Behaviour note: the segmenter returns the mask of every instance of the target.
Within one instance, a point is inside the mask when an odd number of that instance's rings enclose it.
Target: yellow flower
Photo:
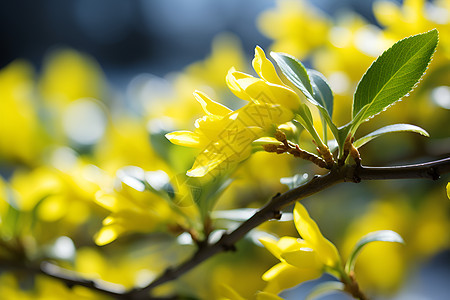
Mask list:
[[[294,115],[293,111],[299,107],[300,100],[297,94],[283,83],[276,73],[274,66],[266,57],[262,49],[257,47],[255,51],[255,57],[253,61],[253,67],[261,78],[256,78],[250,75],[237,71],[232,67],[227,76],[227,83],[230,89],[239,97],[250,102],[242,108],[234,111],[214,101],[203,93],[197,91],[193,94],[201,105],[206,115],[196,120],[194,132],[188,131],[178,131],[167,134],[166,136],[173,144],[203,149],[197,157],[193,167],[186,174],[195,177],[202,177],[209,173],[213,176],[232,168],[233,166],[249,157],[251,153],[251,143],[269,132],[272,126],[281,124],[291,120]],[[214,175],[210,172],[214,170]]]
[[[284,84],[277,74],[274,65],[267,59],[263,50],[258,45],[255,49],[255,56],[252,63],[254,69],[260,78],[256,78],[248,74],[236,71],[234,68],[231,68],[226,77],[227,83],[231,91],[240,98],[248,101],[252,101],[257,104],[269,103],[278,104],[295,111],[300,105],[300,98],[291,88]]]
[[[304,281],[318,278],[326,269],[339,270],[341,261],[339,254],[335,246],[322,235],[316,223],[312,220],[304,207],[300,203],[296,203],[294,210],[294,220],[296,228],[303,239],[298,239],[291,237],[282,237],[278,242],[269,238],[265,238],[260,240],[263,244],[274,256],[282,261],[263,274],[263,279],[269,283],[264,291],[277,294],[286,289],[297,285]]]

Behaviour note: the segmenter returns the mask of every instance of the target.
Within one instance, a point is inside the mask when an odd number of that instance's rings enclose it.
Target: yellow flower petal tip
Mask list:
[[[168,133],[165,136],[168,140],[174,144],[182,146],[190,147],[194,147],[195,148],[200,147],[200,140],[199,136],[195,133],[190,131],[176,131]]]
[[[114,230],[111,228],[102,228],[98,233],[95,238],[95,242],[98,246],[102,246],[110,243],[116,239],[117,239],[118,235],[118,233]]]
[[[264,50],[260,47],[256,45],[254,58],[252,61],[252,65],[257,74],[263,79],[271,83],[279,85],[284,86],[284,84],[281,80],[277,74],[274,66],[270,60],[266,56]]]
[[[232,110],[225,106],[215,101],[210,98],[204,93],[196,90],[193,94],[196,99],[201,105],[203,109],[207,115],[225,116],[228,114],[232,112]]]

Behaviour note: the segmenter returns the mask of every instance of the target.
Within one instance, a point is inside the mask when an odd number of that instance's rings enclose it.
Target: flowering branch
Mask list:
[[[153,288],[170,281],[176,279],[209,258],[220,252],[235,250],[235,243],[244,237],[250,230],[271,219],[276,219],[281,217],[280,210],[296,201],[303,199],[338,183],[345,182],[351,182],[358,183],[365,180],[408,179],[423,178],[437,180],[442,175],[450,172],[450,157],[440,160],[424,163],[411,165],[390,167],[369,167],[354,165],[345,165],[341,167],[335,167],[328,174],[313,177],[310,181],[296,188],[290,190],[282,194],[278,194],[271,199],[267,204],[231,233],[225,233],[219,241],[214,244],[210,244],[198,249],[198,250],[190,259],[176,267],[167,269],[163,274],[146,287],[128,292],[127,295],[132,299],[145,299]]]
[[[224,234],[220,240],[213,244],[203,244],[191,258],[175,267],[171,267],[146,287],[134,289],[127,292],[119,291],[113,286],[104,282],[82,279],[78,274],[47,263],[42,264],[40,268],[29,268],[33,273],[46,275],[64,282],[69,286],[79,285],[108,295],[118,299],[163,299],[161,298],[152,298],[149,293],[156,287],[168,282],[175,280],[209,258],[221,252],[235,250],[235,243],[242,239],[250,230],[271,219],[277,219],[281,217],[281,209],[297,201],[312,195],[339,183],[346,182],[358,183],[364,180],[414,179],[427,179],[438,180],[441,175],[450,173],[450,157],[439,160],[412,165],[388,167],[368,167],[357,165],[334,166],[327,174],[313,177],[310,181],[298,187],[273,197],[268,203],[232,232]],[[1,266],[12,267],[4,262],[0,262]],[[22,269],[27,267],[22,265]]]

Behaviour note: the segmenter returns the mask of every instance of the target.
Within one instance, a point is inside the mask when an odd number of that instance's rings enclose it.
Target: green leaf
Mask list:
[[[342,282],[336,281],[328,281],[317,285],[309,294],[305,299],[306,300],[314,300],[320,297],[333,292],[338,291],[343,291],[345,287],[345,286]]]
[[[207,220],[210,216],[210,214],[220,197],[233,180],[229,178],[229,174],[225,173],[210,180],[204,180],[204,178],[198,177],[189,177],[184,174],[180,174],[175,177],[175,185],[178,191],[184,191],[180,194],[177,195],[183,199],[178,199],[178,202],[190,202],[195,203],[199,209],[202,220]],[[189,197],[186,199],[183,197]]]
[[[404,132],[414,132],[420,134],[424,136],[429,137],[429,136],[428,132],[421,128],[417,126],[409,124],[392,124],[394,125],[389,125],[381,128],[359,139],[353,143],[356,148],[358,148],[378,137],[387,133]]]
[[[322,116],[330,128],[335,138],[337,139],[338,131],[331,119],[333,107],[333,96],[328,84],[322,74],[314,70],[307,70],[299,60],[285,53],[271,52],[271,55],[283,73],[305,96],[310,102],[318,108]],[[313,134],[306,126],[305,128],[312,134]]]
[[[307,71],[313,88],[313,97],[321,105],[317,106],[321,114],[321,119],[323,126],[323,137],[326,143],[328,139],[327,134],[327,123],[332,129],[333,136],[336,134],[336,126],[332,123],[331,118],[333,110],[333,95],[331,89],[328,84],[325,77],[319,72],[311,69]]]
[[[360,239],[353,249],[346,263],[345,268],[346,273],[349,274],[354,268],[356,261],[357,257],[365,246],[370,243],[378,241],[385,242],[392,242],[404,244],[402,237],[397,233],[393,231],[389,230],[381,230],[379,231],[371,232]]]
[[[346,139],[350,131],[351,127],[352,124],[350,123],[347,124],[337,129],[337,134],[335,135],[339,148],[339,159],[343,154],[343,147]]]
[[[306,69],[301,62],[294,57],[288,54],[275,52],[271,52],[271,56],[276,62],[280,69],[283,73],[296,87],[300,89],[305,96],[311,101],[313,101],[315,105],[319,105],[315,100],[313,96],[313,89]]]
[[[299,109],[295,112],[297,113],[295,119],[296,120],[310,133],[316,142],[316,143],[320,144],[322,143],[314,127],[313,122],[313,118],[311,112],[309,108],[306,104],[300,104]]]
[[[202,216],[207,216],[213,209],[220,197],[233,181],[234,180],[226,177],[228,176],[223,176],[223,178],[218,178],[214,181],[208,184],[207,186],[203,185],[204,192],[199,200],[198,206],[199,205]]]
[[[325,77],[319,72],[315,70],[310,69],[307,71],[310,79],[313,90],[313,95],[314,99],[318,102],[320,107],[324,108],[330,117],[332,116],[333,108],[333,94]]]
[[[382,111],[409,93],[419,81],[427,68],[438,42],[438,31],[435,29],[425,33],[416,35],[400,40],[387,50],[380,56],[376,60],[368,69],[358,84],[354,97],[352,116],[352,135],[356,130],[360,124]]]

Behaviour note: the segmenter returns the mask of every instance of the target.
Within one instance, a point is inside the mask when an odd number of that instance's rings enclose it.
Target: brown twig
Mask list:
[[[348,280],[343,280],[344,286],[344,291],[350,294],[353,298],[361,300],[367,300],[369,299],[361,290],[356,280],[353,272],[352,271],[347,279]]]
[[[283,144],[269,144],[263,145],[264,151],[280,154],[287,153],[291,154],[296,157],[312,162],[318,166],[322,168],[331,169],[334,163],[332,156],[328,148],[323,148],[322,151],[326,154],[322,154],[322,153],[318,147],[317,149],[322,156],[326,158],[326,160],[314,154],[309,152],[302,149],[297,145],[287,140],[286,135],[281,131],[277,130],[275,134],[275,138]]]

